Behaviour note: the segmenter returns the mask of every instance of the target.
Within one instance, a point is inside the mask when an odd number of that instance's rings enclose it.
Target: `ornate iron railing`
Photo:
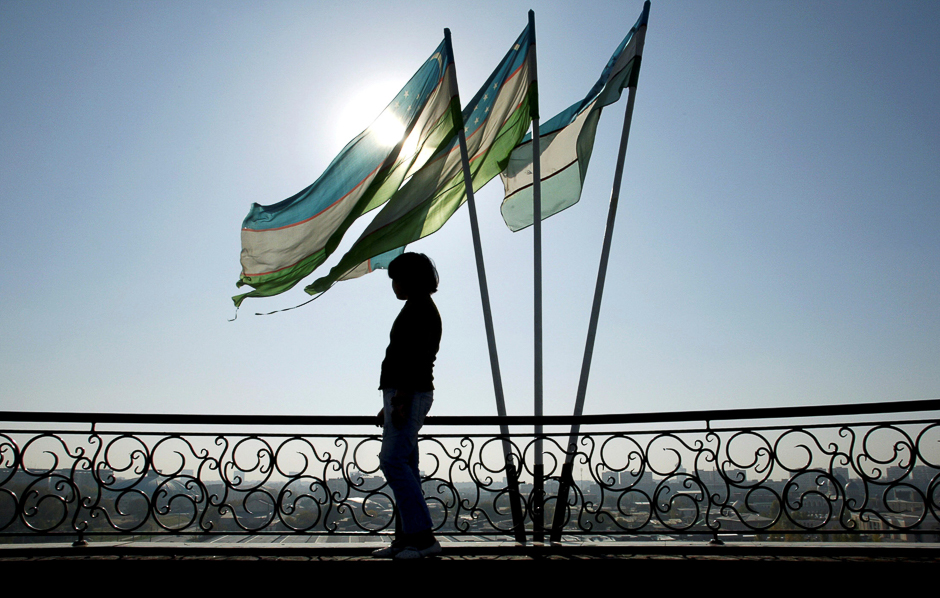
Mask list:
[[[420,442],[424,487],[438,535],[542,539],[541,521],[557,521],[556,535],[626,539],[736,535],[742,538],[848,540],[875,538],[938,541],[940,526],[940,400],[825,407],[570,417],[429,417]],[[392,532],[394,513],[392,495],[378,469],[379,434],[370,417],[174,416],[0,412],[0,537],[71,537],[164,535],[209,538],[221,535],[350,534],[366,535]],[[543,436],[545,472],[540,484],[533,477],[535,437],[525,431],[538,421],[548,430]],[[518,472],[520,498],[509,490],[502,438],[496,431],[499,423],[511,425],[509,476]],[[570,447],[567,427],[578,421],[582,429],[575,445]],[[564,469],[565,456],[572,456],[573,466]]]

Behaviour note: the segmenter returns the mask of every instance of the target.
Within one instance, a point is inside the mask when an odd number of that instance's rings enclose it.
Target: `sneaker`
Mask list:
[[[430,556],[435,556],[441,554],[442,548],[439,542],[435,540],[433,543],[426,547],[421,549],[410,546],[404,548],[392,556],[395,560],[411,560],[418,559]]]
[[[394,542],[389,545],[375,550],[371,553],[373,558],[392,558],[407,548],[400,544]]]

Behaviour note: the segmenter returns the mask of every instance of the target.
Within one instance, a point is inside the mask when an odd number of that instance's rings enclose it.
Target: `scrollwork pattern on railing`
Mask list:
[[[763,539],[922,538],[940,533],[940,423],[934,421],[773,427],[695,428],[656,431],[590,430],[569,449],[567,434],[501,436],[482,433],[424,435],[419,442],[423,485],[436,532],[443,535],[512,536],[513,524],[506,455],[520,476],[521,506],[527,533],[534,533],[530,513],[542,506],[546,523],[561,509],[565,535],[625,538],[646,536],[689,537],[737,534]],[[394,498],[378,467],[381,437],[374,434],[320,434],[94,431],[0,430],[0,535],[178,535],[391,534],[395,521]],[[569,456],[573,464],[570,491],[562,498],[563,465]],[[544,495],[532,484],[537,471],[543,471]],[[534,468],[536,447],[542,446],[543,468]]]
[[[937,423],[823,426],[764,429],[617,434],[584,436],[574,459],[574,487],[564,506],[565,534],[650,535],[741,534],[766,539],[842,539],[859,535],[901,539],[924,533],[937,539],[940,526],[938,503],[940,480],[940,430]],[[557,498],[546,509],[559,508]]]

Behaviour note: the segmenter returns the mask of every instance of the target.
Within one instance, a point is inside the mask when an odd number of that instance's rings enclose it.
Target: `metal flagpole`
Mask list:
[[[498,416],[502,418],[507,416],[497,352],[482,251],[469,162],[464,126],[462,120],[459,124],[458,135],[472,235],[484,317]],[[518,485],[518,473],[512,458],[512,447],[509,438],[509,427],[501,423],[500,428],[506,471],[514,533],[517,542],[525,544],[525,533],[522,508]],[[454,56],[451,44],[450,29],[444,29],[445,39],[450,56]]]
[[[602,296],[605,282],[611,243],[620,192],[622,176],[633,113],[636,91],[635,76],[628,89],[628,97],[608,214],[591,315],[574,411],[574,416],[579,418],[582,414],[592,358]],[[568,494],[573,481],[573,465],[577,440],[581,426],[576,422],[571,426],[568,443],[566,459],[562,469],[560,486],[555,508],[550,540],[555,543],[560,540],[566,517]],[[641,57],[645,40],[646,27],[644,18],[643,24],[637,32],[636,57]],[[644,3],[644,17],[648,18],[650,0]]]
[[[536,102],[532,116],[533,184],[533,236],[534,298],[534,414],[537,418],[543,415],[543,363],[542,328],[542,276],[541,241],[541,200],[539,118],[536,93]],[[542,424],[536,424],[534,428],[535,440],[534,444],[533,481],[533,492],[530,511],[533,519],[534,542],[544,542],[544,474]],[[532,35],[531,63],[533,71],[532,79],[537,86],[537,68],[534,11],[530,10],[528,14],[530,28]]]

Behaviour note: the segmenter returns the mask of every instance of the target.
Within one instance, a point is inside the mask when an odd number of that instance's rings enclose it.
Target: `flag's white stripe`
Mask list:
[[[549,135],[540,137],[541,164],[541,180],[545,181],[577,160],[577,140],[594,104],[592,103],[589,108],[581,112],[573,122],[564,128]],[[510,197],[520,190],[533,184],[533,170],[531,141],[514,149],[508,168],[502,175],[505,188],[505,198]]]
[[[365,261],[354,268],[338,279],[338,280],[343,281],[352,279],[360,277],[365,275],[371,272],[370,263],[370,259]]]
[[[243,229],[241,233],[242,246],[241,261],[245,276],[258,276],[275,272],[294,265],[324,247],[329,237],[346,218],[363,192],[375,177],[377,171],[373,172],[353,193],[338,201],[315,217],[292,226],[274,230],[257,230]]]

